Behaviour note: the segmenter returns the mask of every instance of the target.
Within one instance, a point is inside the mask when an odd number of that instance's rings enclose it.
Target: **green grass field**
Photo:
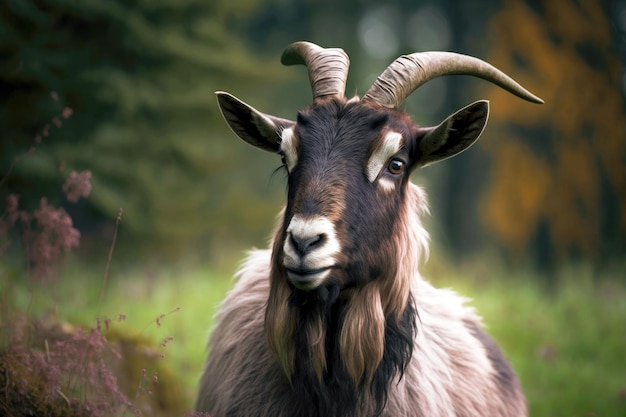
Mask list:
[[[457,271],[449,277],[450,286],[474,298],[474,304],[483,317],[489,332],[500,343],[520,377],[529,402],[530,416],[541,417],[616,417],[626,416],[626,288],[624,278],[624,265],[598,275],[587,265],[562,267],[552,278],[554,282],[549,288],[538,282],[537,277],[528,271],[500,271],[499,275],[486,278],[488,271],[485,266],[472,269],[468,272]]]
[[[623,264],[602,273],[595,273],[588,265],[563,267],[555,274],[550,288],[545,287],[537,277],[527,270],[512,271],[501,267],[495,267],[486,259],[478,262],[453,269],[436,263],[427,267],[425,275],[437,286],[454,288],[460,293],[473,299],[473,303],[483,317],[489,332],[501,345],[521,378],[530,406],[530,415],[536,417],[617,417],[626,416],[626,289]],[[206,353],[206,343],[218,304],[233,283],[229,273],[216,273],[208,266],[169,268],[137,268],[111,273],[103,302],[99,303],[103,273],[73,264],[66,272],[61,282],[52,288],[37,288],[32,295],[21,285],[13,286],[17,304],[37,315],[53,314],[72,323],[93,326],[96,316],[116,317],[120,314],[127,316],[123,322],[113,324],[118,331],[141,335],[165,355],[163,359],[180,377],[185,400],[191,408]],[[161,340],[169,336],[175,337],[165,348],[159,346]]]

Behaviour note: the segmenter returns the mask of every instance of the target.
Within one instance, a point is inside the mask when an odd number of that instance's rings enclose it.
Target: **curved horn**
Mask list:
[[[397,59],[380,75],[372,86],[363,97],[364,101],[374,102],[389,108],[398,108],[412,92],[420,86],[430,80],[443,75],[470,75],[485,79],[528,101],[541,104],[543,100],[528,91],[503,72],[486,62],[474,57],[450,52],[424,52],[401,56]]]
[[[349,59],[347,55],[342,49],[336,48],[323,48],[312,43],[302,41],[293,43],[283,52],[281,59],[282,65],[295,65],[299,64],[307,66],[314,100],[328,96],[336,96],[343,97],[348,73]]]

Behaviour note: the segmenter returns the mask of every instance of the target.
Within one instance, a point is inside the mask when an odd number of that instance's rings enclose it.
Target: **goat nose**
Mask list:
[[[291,233],[289,238],[293,247],[301,257],[305,255],[312,250],[322,245],[325,239],[325,234],[304,235],[300,235],[293,233]]]

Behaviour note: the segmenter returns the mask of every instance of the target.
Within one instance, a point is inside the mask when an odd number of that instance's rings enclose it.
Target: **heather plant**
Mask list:
[[[160,383],[161,371],[156,364],[165,356],[153,349],[145,348],[146,340],[125,336],[113,328],[126,319],[122,314],[114,318],[97,318],[94,326],[90,328],[76,327],[47,318],[39,319],[28,318],[24,313],[18,313],[2,323],[4,327],[11,326],[9,340],[4,339],[0,352],[0,408],[0,415],[91,416],[161,416],[170,415],[162,407],[163,403],[182,416],[184,408],[181,402],[176,405]],[[173,338],[169,335],[161,341],[160,348],[164,348]],[[173,377],[166,372],[164,378]]]
[[[99,327],[86,330],[79,328],[75,329],[61,328],[39,321],[22,319],[18,326],[28,326],[24,329],[14,329],[12,337],[2,351],[0,362],[2,394],[4,401],[0,403],[0,408],[7,415],[23,415],[74,416],[108,416],[117,415],[120,409],[126,408],[132,411],[131,404],[119,388],[116,379],[104,358],[108,355],[117,355],[109,346]]]
[[[6,295],[9,291],[4,291],[4,296],[0,301],[0,396],[0,415],[92,416],[161,415],[154,404],[165,403],[181,410],[181,405],[167,396],[159,382],[158,361],[165,357],[162,352],[173,339],[172,335],[162,338],[158,348],[161,352],[146,347],[147,342],[140,337],[127,335],[112,328],[125,320],[125,315],[120,314],[113,319],[104,316],[96,317],[95,326],[77,327],[60,321],[54,314],[45,314],[42,318],[12,306]],[[46,204],[32,213],[19,209],[16,196],[9,196],[2,220],[5,245],[11,244],[5,231],[13,227],[22,232],[23,248],[28,248],[26,257],[34,266],[28,273],[33,279],[28,280],[29,288],[48,288],[59,282],[50,278],[57,271],[58,257],[78,246],[80,235],[72,226],[68,214]],[[180,309],[176,308],[154,318],[144,329],[153,326],[160,328],[164,319]],[[112,245],[109,256],[101,295],[102,299],[113,249]],[[121,220],[121,210],[116,221],[116,230]],[[40,248],[45,248],[46,256],[39,254]],[[156,392],[157,400],[151,399]]]
[[[57,208],[49,204],[46,198],[41,198],[39,207],[32,212],[19,209],[19,197],[13,193],[6,197],[6,206],[3,217],[0,221],[0,236],[5,242],[2,248],[2,252],[6,251],[11,243],[9,233],[12,228],[21,230],[21,239],[25,254],[27,268],[31,277],[39,281],[53,281],[56,276],[56,268],[63,255],[78,247],[80,239],[80,232],[73,226],[72,219],[63,208]]]
[[[76,327],[64,322],[54,313],[46,313],[40,317],[31,311],[35,291],[41,291],[48,295],[53,287],[60,286],[61,267],[67,254],[79,247],[81,234],[75,227],[69,214],[61,207],[56,207],[42,196],[37,207],[31,210],[21,205],[18,194],[10,193],[4,197],[4,210],[0,211],[0,260],[21,259],[23,266],[15,273],[4,267],[0,268],[2,295],[0,301],[0,415],[19,416],[91,416],[160,415],[152,404],[159,403],[175,404],[175,400],[167,399],[159,382],[158,361],[166,355],[145,348],[143,339],[125,335],[112,329],[113,324],[125,321],[125,315],[120,314],[114,319],[98,315],[94,326]],[[74,204],[91,193],[91,172],[87,170],[82,172],[70,171],[62,187],[67,201]],[[116,220],[112,243],[108,255],[100,297],[102,304],[122,211],[121,207]],[[26,286],[29,290],[30,300],[26,309],[11,299],[12,285]],[[45,124],[34,140],[28,155],[34,154],[51,127]],[[150,323],[159,327],[166,316],[177,311],[176,309],[158,316]],[[167,335],[160,341],[159,348],[164,349],[174,338]],[[61,118],[55,117],[51,123],[58,128],[62,126]],[[60,116],[67,119],[71,114],[71,109],[65,108]],[[162,396],[155,401],[150,398],[155,391]],[[0,186],[7,180],[10,170],[0,180]],[[128,364],[143,366],[138,371]],[[11,171],[20,159],[15,157]],[[121,375],[127,379],[117,379]]]
[[[124,408],[131,412],[135,411],[126,397],[119,388],[117,381],[105,359],[109,355],[118,355],[109,345],[102,331],[101,322],[108,328],[111,321],[106,318],[102,321],[98,319],[95,327],[85,330],[81,328],[71,329],[32,316],[27,312],[12,309],[5,298],[0,319],[0,383],[3,399],[0,406],[6,415],[92,416],[107,416],[114,415]],[[11,245],[13,237],[20,237],[30,286],[55,284],[58,277],[58,267],[64,255],[80,245],[80,233],[74,226],[71,218],[64,209],[51,205],[45,197],[41,198],[39,206],[31,212],[20,207],[18,194],[8,194],[5,200],[5,208],[0,219],[0,256],[5,256]],[[77,202],[79,198],[89,196],[91,174],[88,170],[80,173],[72,171],[63,186],[68,201]],[[60,127],[61,121],[55,118],[55,126]],[[47,135],[48,127],[44,126],[42,135]],[[40,136],[36,136],[35,143],[40,143]],[[29,154],[35,153],[36,148],[31,148]]]
[[[18,195],[10,192],[5,199],[6,204],[0,220],[0,256],[3,256],[12,244],[12,237],[21,235],[21,241],[29,277],[39,281],[53,281],[56,277],[56,270],[63,254],[67,254],[73,249],[79,247],[80,233],[73,225],[72,219],[62,207],[55,207],[49,203],[46,197],[40,198],[38,208],[31,211],[24,208],[20,208]],[[68,201],[76,204],[81,197],[87,198],[91,191],[91,172],[86,170],[81,172],[71,171],[62,188]],[[48,136],[52,127],[49,123],[45,123],[38,130],[34,137],[27,153],[26,157],[33,155]],[[59,114],[52,117],[50,121],[58,130],[63,124],[62,120],[70,118],[74,112],[70,107],[63,107]],[[20,156],[14,156],[7,172],[0,179],[0,185],[6,183],[20,159]],[[59,102],[58,92],[50,91],[50,97],[55,102]],[[65,166],[61,163],[60,171],[65,171]]]

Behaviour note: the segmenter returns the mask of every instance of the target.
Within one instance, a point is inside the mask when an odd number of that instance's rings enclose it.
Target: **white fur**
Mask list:
[[[367,163],[366,170],[367,179],[372,183],[377,179],[391,157],[399,151],[402,145],[402,134],[393,131],[386,134],[378,148],[373,151]]]
[[[292,172],[298,161],[297,148],[296,138],[295,140],[293,128],[286,128],[281,133],[281,142],[280,147],[283,154],[285,158],[285,164],[286,162],[288,172]]]
[[[378,186],[382,189],[387,192],[393,191],[395,188],[395,183],[391,180],[387,178],[379,178],[378,182]]]

